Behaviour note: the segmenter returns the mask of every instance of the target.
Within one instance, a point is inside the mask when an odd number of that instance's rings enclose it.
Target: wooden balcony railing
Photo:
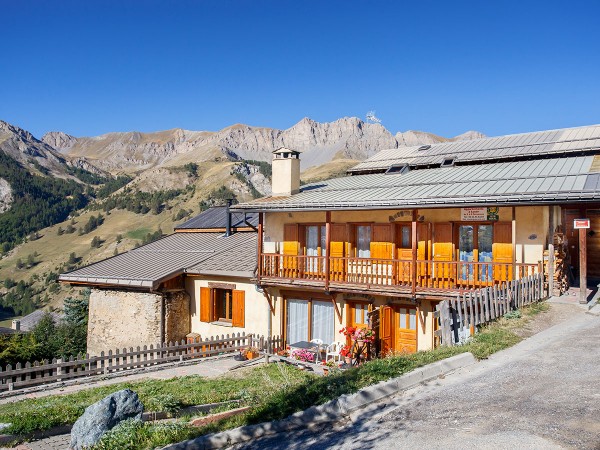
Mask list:
[[[416,264],[409,260],[344,257],[329,257],[329,268],[324,256],[289,255],[262,253],[261,258],[261,278],[273,278],[290,281],[299,280],[334,283],[343,283],[351,285],[390,286],[412,288],[414,266],[416,271],[414,275],[416,289],[433,289],[458,290],[480,288],[516,279],[520,279],[540,272],[540,264],[480,262],[416,260]]]

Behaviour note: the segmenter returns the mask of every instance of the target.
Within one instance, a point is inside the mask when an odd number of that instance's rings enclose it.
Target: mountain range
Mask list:
[[[151,168],[165,166],[180,166],[190,162],[200,162],[216,158],[224,158],[232,160],[256,160],[270,162],[272,151],[283,146],[302,151],[302,169],[321,165],[335,159],[363,160],[384,149],[457,140],[482,138],[483,134],[473,130],[453,138],[444,138],[431,133],[416,131],[399,132],[394,135],[380,124],[366,123],[355,117],[347,117],[328,123],[319,123],[306,117],[290,128],[285,130],[236,124],[216,132],[175,129],[150,133],[130,132],[116,132],[94,137],[74,137],[62,132],[49,132],[42,137],[42,141],[66,156],[88,162],[99,168],[113,173],[122,172],[132,173]]]

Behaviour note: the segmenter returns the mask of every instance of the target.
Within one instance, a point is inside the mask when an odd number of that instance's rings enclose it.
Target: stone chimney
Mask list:
[[[272,169],[272,196],[288,196],[299,192],[300,184],[300,152],[283,147],[273,152]]]
[[[12,321],[12,329],[16,331],[20,331],[20,325],[21,325],[20,321],[21,320],[15,319],[13,320]]]

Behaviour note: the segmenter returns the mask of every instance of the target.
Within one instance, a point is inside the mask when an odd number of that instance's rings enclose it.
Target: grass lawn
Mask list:
[[[466,345],[454,347],[441,347],[431,351],[389,357],[368,362],[359,367],[344,371],[336,371],[325,377],[319,377],[282,364],[272,364],[213,379],[204,379],[200,377],[186,377],[169,380],[153,380],[95,388],[67,395],[25,400],[1,406],[0,421],[14,424],[5,432],[22,433],[47,429],[58,425],[74,423],[87,406],[116,391],[128,387],[137,392],[147,411],[170,411],[187,406],[237,399],[242,399],[242,404],[254,406],[246,414],[228,419],[200,428],[194,428],[181,421],[166,424],[140,423],[126,423],[107,433],[95,448],[104,449],[127,449],[150,448],[180,441],[212,432],[265,421],[281,419],[311,406],[324,403],[343,394],[353,393],[366,386],[401,375],[421,366],[464,352],[471,352],[479,359],[486,358],[493,353],[517,344],[521,339],[514,331],[523,326],[535,315],[547,309],[547,305],[543,303],[525,308],[510,318],[503,318],[485,327]]]

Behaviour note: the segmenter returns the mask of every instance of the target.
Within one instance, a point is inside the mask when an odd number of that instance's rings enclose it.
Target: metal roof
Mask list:
[[[38,324],[46,314],[49,314],[55,324],[57,324],[64,318],[64,314],[55,312],[50,312],[41,310],[37,310],[19,319],[20,323],[20,331],[27,332],[32,331]]]
[[[250,252],[237,250],[256,243],[256,232],[237,232],[226,238],[222,233],[176,233],[149,244],[130,251],[59,276],[59,280],[65,282],[131,287],[150,289],[156,289],[161,282],[180,274],[190,267],[196,267],[206,261],[195,273],[202,273],[210,268],[223,276],[253,276],[256,265],[256,251]],[[242,270],[230,271],[237,266]],[[237,265],[231,264],[234,259]]]
[[[600,173],[590,173],[594,156],[575,156],[569,157],[448,167],[416,170],[401,174],[369,174],[333,179],[303,186],[300,193],[291,196],[266,198],[234,206],[240,210],[265,211],[343,209],[369,209],[429,207],[458,205],[462,206],[488,204],[549,203],[571,200],[600,200]]]
[[[213,207],[205,211],[191,219],[176,227],[175,230],[198,229],[208,230],[215,229],[224,229],[226,226],[226,219],[227,209],[224,205],[223,207]],[[258,215],[253,213],[248,213],[232,212],[232,227],[237,228],[248,227],[245,220],[255,228],[258,224]]]
[[[417,146],[395,148],[382,151],[347,171],[353,173],[360,173],[382,171],[393,165],[402,164],[408,164],[412,166],[423,166],[440,165],[445,157],[455,157],[455,164],[470,163],[481,161],[495,161],[546,156],[570,154],[592,151],[600,149],[600,125],[562,129],[461,141],[433,144],[429,146]]]

